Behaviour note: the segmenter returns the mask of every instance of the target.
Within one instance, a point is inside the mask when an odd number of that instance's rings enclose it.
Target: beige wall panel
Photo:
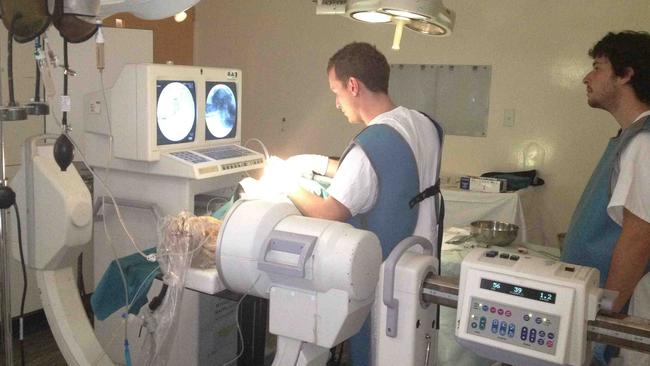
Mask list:
[[[609,30],[647,29],[650,22],[650,3],[646,0],[578,0],[574,1],[554,0],[446,0],[444,4],[456,11],[457,21],[453,34],[446,38],[431,38],[405,30],[400,52],[391,50],[393,26],[363,24],[338,16],[315,15],[315,3],[303,0],[274,0],[258,1],[222,0],[200,2],[196,8],[195,43],[195,63],[213,66],[230,66],[243,68],[243,141],[254,136],[263,139],[273,153],[282,156],[303,152],[315,152],[333,155],[340,154],[347,142],[359,129],[348,125],[343,116],[334,107],[334,98],[328,88],[325,70],[328,58],[339,48],[351,41],[365,41],[375,44],[392,63],[493,65],[488,135],[484,138],[447,136],[444,149],[443,173],[447,175],[478,174],[488,171],[522,169],[523,149],[533,141],[545,148],[545,163],[538,169],[547,183],[541,190],[548,240],[567,228],[577,201],[609,137],[616,133],[617,123],[605,112],[588,108],[581,78],[590,68],[591,60],[585,52]],[[516,119],[514,127],[503,127],[503,115],[505,109],[515,109]]]

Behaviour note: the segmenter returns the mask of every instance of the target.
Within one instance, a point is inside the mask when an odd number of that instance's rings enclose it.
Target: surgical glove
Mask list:
[[[300,172],[294,169],[285,161],[275,156],[271,156],[266,162],[263,175],[260,179],[260,183],[268,190],[282,194],[287,195],[295,191],[299,188],[299,181],[301,177]]]
[[[260,181],[250,177],[248,177],[239,182],[239,183],[243,189],[241,196],[242,199],[260,199],[268,201],[278,202],[285,201],[290,202],[284,193],[273,189],[272,187]]]
[[[303,179],[300,180],[300,186],[302,189],[322,198],[324,198],[328,197],[328,193],[325,187],[313,180],[303,178]]]
[[[327,171],[329,160],[327,156],[312,154],[301,154],[289,157],[286,161],[289,166],[296,171],[300,172],[300,174],[307,177],[311,179],[314,173],[321,175],[325,175]]]

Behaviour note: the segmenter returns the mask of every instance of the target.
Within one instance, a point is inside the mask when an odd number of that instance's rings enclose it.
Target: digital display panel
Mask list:
[[[206,84],[206,99],[205,104],[206,132],[205,134],[206,140],[214,140],[232,138],[236,137],[237,129],[238,107],[236,82],[224,82],[208,81]]]
[[[525,298],[548,303],[555,304],[556,298],[556,293],[545,291],[514,285],[500,281],[497,281],[483,278],[481,279],[480,288],[502,293]]]
[[[194,141],[196,133],[196,93],[194,81],[160,80],[156,81],[157,95],[157,105],[156,109],[157,131],[157,145],[167,145]]]

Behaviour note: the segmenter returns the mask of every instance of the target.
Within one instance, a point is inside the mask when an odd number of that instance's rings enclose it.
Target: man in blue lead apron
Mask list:
[[[395,105],[388,94],[388,86],[390,67],[385,57],[373,46],[366,43],[351,43],[337,52],[330,58],[327,69],[329,85],[335,96],[336,108],[342,111],[349,123],[363,123],[366,127],[353,140],[339,161],[316,155],[301,155],[289,158],[287,162],[333,177],[325,199],[303,190],[295,191],[288,196],[305,216],[350,222],[357,227],[373,231],[380,238],[384,259],[398,242],[411,235],[418,235],[436,243],[436,201],[433,196],[439,173],[439,160],[442,142],[442,132],[438,124],[420,112]],[[351,341],[350,352],[354,366],[369,365],[369,331],[366,325]]]
[[[643,32],[626,31],[619,33],[609,33],[590,50],[589,54],[593,59],[593,68],[584,78],[589,106],[610,112],[621,128],[617,136],[611,139],[584,192],[574,213],[565,241],[562,259],[568,262],[599,268],[601,276],[601,286],[620,292],[614,304],[614,312],[630,312],[637,316],[650,317],[650,274],[650,179],[650,91],[650,34]],[[616,353],[615,348],[598,345],[594,353],[594,364],[603,365],[608,363]],[[648,360],[640,362],[637,356],[623,356],[625,363],[631,365],[650,364]]]

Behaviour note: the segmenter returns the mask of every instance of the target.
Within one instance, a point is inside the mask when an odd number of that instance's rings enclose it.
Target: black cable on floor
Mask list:
[[[23,290],[21,300],[20,313],[19,324],[20,328],[19,335],[19,341],[21,356],[21,365],[25,366],[25,358],[23,334],[23,321],[26,295],[28,283],[22,243],[22,235],[21,228],[20,217],[17,204],[15,203],[13,204],[16,216],[18,239],[19,251],[20,255],[22,272],[23,276]]]

